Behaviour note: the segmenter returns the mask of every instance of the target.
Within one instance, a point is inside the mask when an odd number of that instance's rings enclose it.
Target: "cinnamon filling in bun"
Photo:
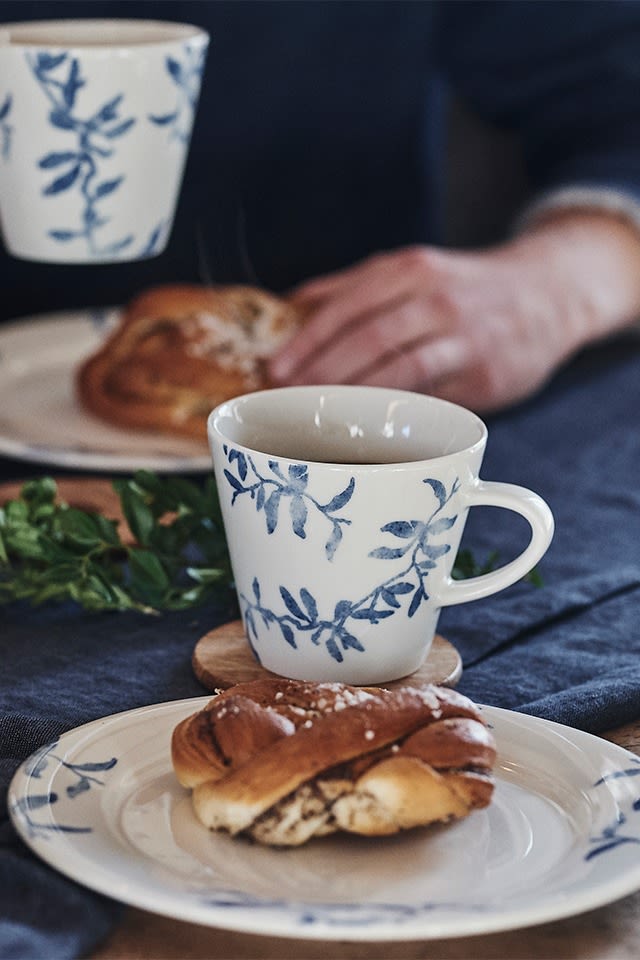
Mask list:
[[[431,823],[460,819],[490,803],[494,787],[492,771],[496,755],[495,743],[474,703],[452,690],[434,686],[408,686],[389,691],[377,688],[358,688],[336,683],[312,683],[274,678],[240,684],[216,696],[204,709],[180,722],[172,736],[172,762],[179,782],[191,791],[195,813],[203,825],[277,846],[297,846],[316,836],[342,831],[379,837]]]

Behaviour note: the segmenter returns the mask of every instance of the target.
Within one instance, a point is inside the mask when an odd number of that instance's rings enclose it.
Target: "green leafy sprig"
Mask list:
[[[221,597],[232,588],[232,575],[215,482],[212,475],[201,485],[181,477],[161,477],[149,471],[139,471],[131,478],[112,481],[124,515],[135,542],[122,538],[117,521],[57,501],[57,483],[47,476],[23,483],[19,496],[0,507],[0,604],[22,599],[34,605],[72,600],[91,611],[136,610],[147,613],[187,609]],[[469,549],[459,551],[452,574],[457,580],[479,575],[495,568],[498,554],[492,554],[480,565]],[[525,578],[537,587],[542,584],[536,569]]]
[[[0,604],[20,599],[35,604],[72,599],[88,610],[136,610],[147,612],[187,609],[219,596],[231,583],[230,567],[215,483],[211,476],[202,487],[189,480],[175,477],[162,478],[148,471],[139,471],[130,479],[119,479],[112,482],[135,543],[123,542],[116,521],[56,501],[57,484],[48,477],[31,480],[22,485],[19,497],[0,507]]]

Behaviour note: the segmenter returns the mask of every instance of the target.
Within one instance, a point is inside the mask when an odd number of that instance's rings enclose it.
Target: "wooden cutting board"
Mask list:
[[[192,656],[192,663],[195,674],[206,689],[211,692],[221,689],[226,689],[235,684],[274,676],[255,660],[246,639],[241,620],[235,620],[209,631],[197,643]],[[409,677],[383,684],[385,688],[390,689],[409,683],[430,683],[454,687],[462,674],[462,664],[460,656],[454,646],[441,636],[436,635],[430,652],[421,668]]]

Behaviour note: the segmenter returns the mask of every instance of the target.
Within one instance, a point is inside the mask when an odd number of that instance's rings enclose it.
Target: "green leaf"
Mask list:
[[[155,516],[145,501],[142,494],[131,481],[118,486],[118,491],[125,517],[133,535],[140,544],[146,546],[155,525]]]

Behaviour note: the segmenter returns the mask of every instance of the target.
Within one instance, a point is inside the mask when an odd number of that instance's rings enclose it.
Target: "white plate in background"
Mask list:
[[[82,409],[74,394],[75,371],[82,360],[97,349],[105,334],[117,318],[117,310],[97,310],[62,312],[20,320],[0,326],[0,453],[17,459],[52,466],[103,471],[128,472],[143,469],[166,473],[184,473],[210,471],[211,461],[207,446],[191,440],[111,426]]]

